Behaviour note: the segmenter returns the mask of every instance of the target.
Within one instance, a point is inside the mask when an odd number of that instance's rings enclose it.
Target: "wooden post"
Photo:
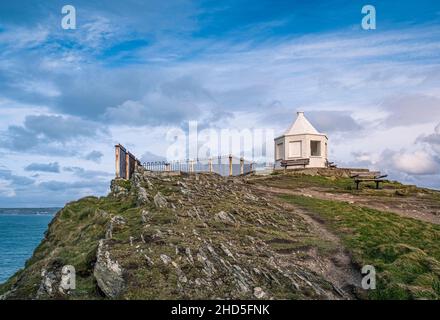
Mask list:
[[[130,155],[128,151],[126,154],[126,161],[125,165],[126,173],[126,179],[129,180],[130,178]]]
[[[241,156],[240,161],[240,174],[243,175],[244,173],[244,160]]]
[[[209,172],[212,172],[212,158],[209,158],[208,163],[209,168]]]
[[[229,155],[229,176],[232,176],[233,174],[232,158],[232,155]]]
[[[221,175],[223,172],[223,165],[221,156],[218,156],[217,159],[218,171],[219,169],[218,173]]]
[[[120,145],[118,144],[116,145],[115,146],[115,176],[116,178],[120,178],[121,177],[120,168]]]

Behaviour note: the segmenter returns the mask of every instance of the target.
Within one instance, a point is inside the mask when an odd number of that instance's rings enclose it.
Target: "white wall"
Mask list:
[[[277,157],[277,144],[283,143],[283,155],[280,155],[283,160],[289,160],[306,158],[310,158],[310,163],[307,167],[325,167],[328,155],[328,146],[326,147],[328,140],[326,136],[321,134],[303,134],[305,135],[300,135],[282,136],[276,139],[275,140],[275,157]],[[321,156],[311,156],[310,141],[321,141]],[[298,149],[298,144],[295,142],[301,142],[300,154],[298,153],[296,157],[295,154],[290,148],[294,147],[296,152]],[[275,159],[275,167],[279,167],[280,163],[279,159]]]

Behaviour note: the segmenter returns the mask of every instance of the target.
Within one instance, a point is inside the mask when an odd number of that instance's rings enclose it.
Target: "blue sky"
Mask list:
[[[91,194],[105,195],[114,172],[113,145],[120,142],[145,160],[163,156],[168,146],[164,141],[165,134],[174,128],[184,128],[187,121],[196,120],[205,128],[270,128],[279,133],[285,130],[300,108],[318,129],[327,133],[330,139],[330,159],[342,166],[363,166],[381,170],[404,182],[440,189],[440,2],[434,1],[180,1],[54,1],[1,1],[0,10],[0,207],[62,206],[66,202]],[[377,29],[366,31],[361,28],[361,8],[368,3],[374,5],[377,12]],[[61,29],[61,7],[67,4],[75,6],[77,13],[77,30]]]

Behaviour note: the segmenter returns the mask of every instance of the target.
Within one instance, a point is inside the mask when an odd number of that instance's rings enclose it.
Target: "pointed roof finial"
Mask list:
[[[303,111],[298,111],[297,113],[297,117],[295,121],[291,126],[289,129],[285,134],[285,135],[306,134],[320,134],[306,118]]]

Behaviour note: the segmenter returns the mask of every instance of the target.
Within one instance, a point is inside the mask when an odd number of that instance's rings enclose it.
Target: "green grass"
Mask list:
[[[77,277],[77,289],[72,299],[91,298],[97,298],[96,287],[93,276],[93,267],[98,243],[100,239],[104,238],[110,216],[103,216],[100,212],[105,211],[109,214],[119,214],[123,211],[129,218],[136,200],[128,196],[122,200],[115,199],[111,197],[86,197],[77,201],[71,202],[58,212],[56,216],[49,225],[46,237],[35,250],[31,258],[26,261],[26,272],[19,271],[4,284],[0,285],[0,294],[4,293],[17,282],[21,284],[15,293],[24,299],[34,297],[41,281],[41,269],[51,265],[71,265],[75,266]],[[139,216],[137,208],[135,213]]]
[[[326,192],[343,193],[347,193],[368,196],[397,197],[416,197],[423,196],[425,200],[436,201],[440,201],[440,192],[422,188],[411,185],[405,185],[398,182],[385,180],[380,186],[379,190],[375,189],[375,182],[365,182],[360,184],[360,190],[356,190],[356,186],[352,178],[324,176],[316,176],[301,174],[287,174],[277,174],[269,177],[263,180],[259,180],[254,183],[256,183],[272,187],[288,189],[299,189],[312,188],[325,189]]]
[[[337,190],[345,190],[345,191],[353,189],[354,185],[353,180],[349,178],[336,178],[320,176],[315,176],[299,174],[282,174],[277,175],[268,177],[265,181],[259,182],[266,185],[281,188],[297,188],[312,187],[329,188]]]
[[[395,214],[356,206],[336,201],[321,200],[300,196],[284,195],[280,198],[302,208],[312,215],[316,215],[325,222],[334,233],[340,236],[345,246],[351,253],[356,264],[361,266],[369,264],[375,266],[377,273],[377,289],[367,292],[370,299],[440,299],[440,226],[408,218],[401,217]]]
[[[224,186],[224,181],[210,180],[211,186],[203,185],[203,176],[199,176],[201,181],[187,181],[195,198],[188,198],[182,194],[174,179],[154,181],[153,190],[144,185],[152,198],[159,190],[176,208],[157,208],[152,201],[141,206],[137,205],[136,192],[128,182],[119,180],[113,183],[132,191],[121,197],[87,197],[69,204],[59,212],[50,225],[46,238],[39,246],[26,264],[26,269],[19,272],[5,284],[0,286],[0,294],[18,283],[15,297],[34,298],[40,284],[42,268],[57,269],[50,266],[74,265],[77,272],[77,287],[73,299],[102,299],[93,276],[93,270],[98,242],[104,236],[112,216],[120,215],[126,223],[113,225],[112,240],[108,241],[113,259],[119,262],[126,273],[127,292],[123,298],[143,298],[154,299],[174,297],[198,299],[204,298],[227,297],[235,287],[235,278],[221,267],[211,282],[222,280],[215,294],[196,286],[182,284],[182,292],[177,286],[177,274],[174,265],[163,265],[160,254],[166,254],[178,264],[187,278],[193,280],[203,277],[203,267],[196,257],[202,241],[211,243],[217,253],[223,255],[220,244],[227,244],[238,260],[229,261],[238,265],[264,267],[271,253],[289,260],[289,255],[296,253],[294,259],[311,258],[307,252],[312,248],[327,257],[332,256],[339,248],[339,244],[315,234],[305,219],[293,215],[277,206],[268,205],[267,200],[257,199],[246,202],[247,187]],[[380,275],[379,289],[371,293],[371,298],[436,298],[440,297],[439,264],[439,227],[413,220],[400,218],[395,215],[330,201],[322,201],[301,197],[283,197],[325,220],[343,240],[359,265],[370,264],[375,265]],[[301,188],[316,187],[328,189],[332,192],[353,192],[351,179],[304,176],[280,175],[264,182],[282,188]],[[296,290],[288,283],[269,282],[261,275],[267,290],[276,298],[317,298],[316,293],[306,289]],[[215,220],[215,215],[221,211],[228,212],[237,222],[230,224]],[[195,260],[193,265],[184,258],[186,248],[190,249]],[[325,279],[318,277],[309,280],[324,287],[328,284]],[[142,210],[149,211],[147,223],[142,223]],[[268,249],[262,252],[255,249],[264,241]],[[186,212],[194,212],[196,206],[200,217],[189,217]],[[154,264],[147,263],[144,255],[148,255]]]

